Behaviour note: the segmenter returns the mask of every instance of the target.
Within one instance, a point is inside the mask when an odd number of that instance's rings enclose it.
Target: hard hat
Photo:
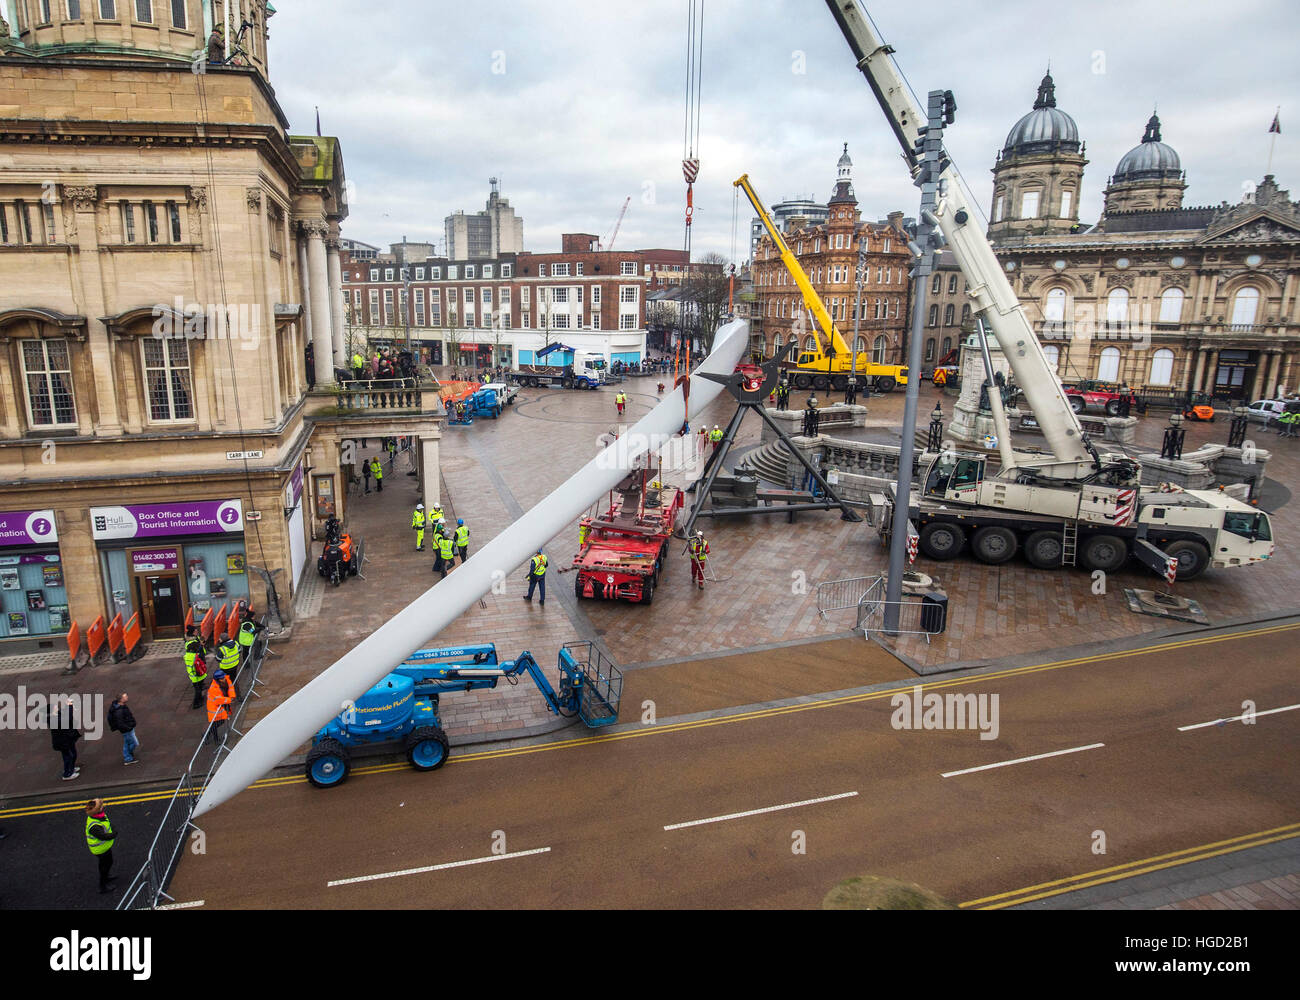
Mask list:
[[[714,427],[714,429],[719,429],[719,425],[715,424]]]
[[[702,530],[697,530],[696,535],[698,537],[702,538],[703,534]]]
[[[458,519],[457,522],[458,526],[462,526],[465,524],[464,523],[463,519]]]
[[[417,503],[416,508],[418,510],[423,510],[425,506],[421,503]]]

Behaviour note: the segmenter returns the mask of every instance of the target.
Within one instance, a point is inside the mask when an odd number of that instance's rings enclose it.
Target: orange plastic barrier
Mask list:
[[[80,627],[74,619],[66,637],[71,661],[75,664],[78,658],[80,652],[82,639]]]
[[[235,608],[232,608],[229,618],[228,626],[226,634],[227,638],[235,638],[239,630],[241,624],[240,617]]]
[[[224,636],[227,625],[227,618],[229,611],[228,605],[224,602],[217,613],[213,623],[212,634],[218,642]]]
[[[193,624],[193,609],[191,606],[187,611],[184,622],[186,629],[187,634],[189,629]]]
[[[106,629],[104,619],[100,614],[86,631],[87,652],[92,661],[101,653],[104,648],[106,640]]]
[[[204,616],[200,623],[199,630],[201,637],[206,644],[211,644],[213,632],[213,627],[214,613],[210,607],[208,611]]]
[[[130,658],[140,644],[142,636],[139,620],[139,615],[137,611],[128,621],[123,631],[124,653]]]
[[[107,637],[108,649],[115,659],[120,659],[123,655],[123,621],[120,613],[117,613],[109,624],[107,630]]]

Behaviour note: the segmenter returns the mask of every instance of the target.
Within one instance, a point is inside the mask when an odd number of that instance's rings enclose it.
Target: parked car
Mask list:
[[[1275,421],[1277,416],[1284,412],[1287,405],[1287,401],[1279,399],[1253,401],[1247,407],[1247,414],[1249,421],[1258,422],[1266,426]]]
[[[1082,413],[1087,407],[1092,406],[1104,409],[1108,416],[1118,416],[1122,408],[1121,400],[1127,397],[1130,407],[1136,407],[1137,397],[1126,384],[1096,380],[1084,380],[1063,387],[1070,405],[1075,413]]]

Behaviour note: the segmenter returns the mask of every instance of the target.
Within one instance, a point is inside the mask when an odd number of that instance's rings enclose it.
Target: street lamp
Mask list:
[[[927,451],[938,452],[942,446],[943,416],[941,406],[937,403],[931,414],[927,440]]]
[[[1243,445],[1247,431],[1249,419],[1249,412],[1247,407],[1243,405],[1238,405],[1232,409],[1233,419],[1230,425],[1228,439],[1228,448],[1239,448]]]
[[[1169,425],[1164,434],[1161,453],[1161,458],[1171,460],[1181,460],[1185,431],[1182,427],[1185,418],[1182,413],[1176,411],[1169,416]]]

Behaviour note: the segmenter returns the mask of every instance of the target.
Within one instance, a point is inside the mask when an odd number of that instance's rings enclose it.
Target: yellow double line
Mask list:
[[[819,710],[892,698],[904,685],[880,691],[862,693],[687,722],[647,726],[622,732],[573,738],[546,743],[457,754],[449,759],[448,764],[459,764],[590,746],[612,742],[758,720],[813,710]],[[930,690],[958,686],[971,686],[1001,679],[1133,657],[1162,653],[1184,648],[1241,640],[1300,629],[1300,622],[1210,636],[1202,636],[1131,650],[1116,651],[977,674],[966,674],[946,680],[904,686]],[[83,801],[0,811],[0,818],[15,818],[84,809]],[[107,805],[132,804],[170,798],[174,791],[169,789],[105,799]],[[285,775],[258,780],[249,788],[260,789],[306,784],[305,775]],[[408,769],[405,761],[353,768],[353,775],[372,775]]]
[[[961,908],[984,909],[1001,909],[1142,875],[1300,836],[1300,822],[1127,863],[976,899],[959,904]]]

